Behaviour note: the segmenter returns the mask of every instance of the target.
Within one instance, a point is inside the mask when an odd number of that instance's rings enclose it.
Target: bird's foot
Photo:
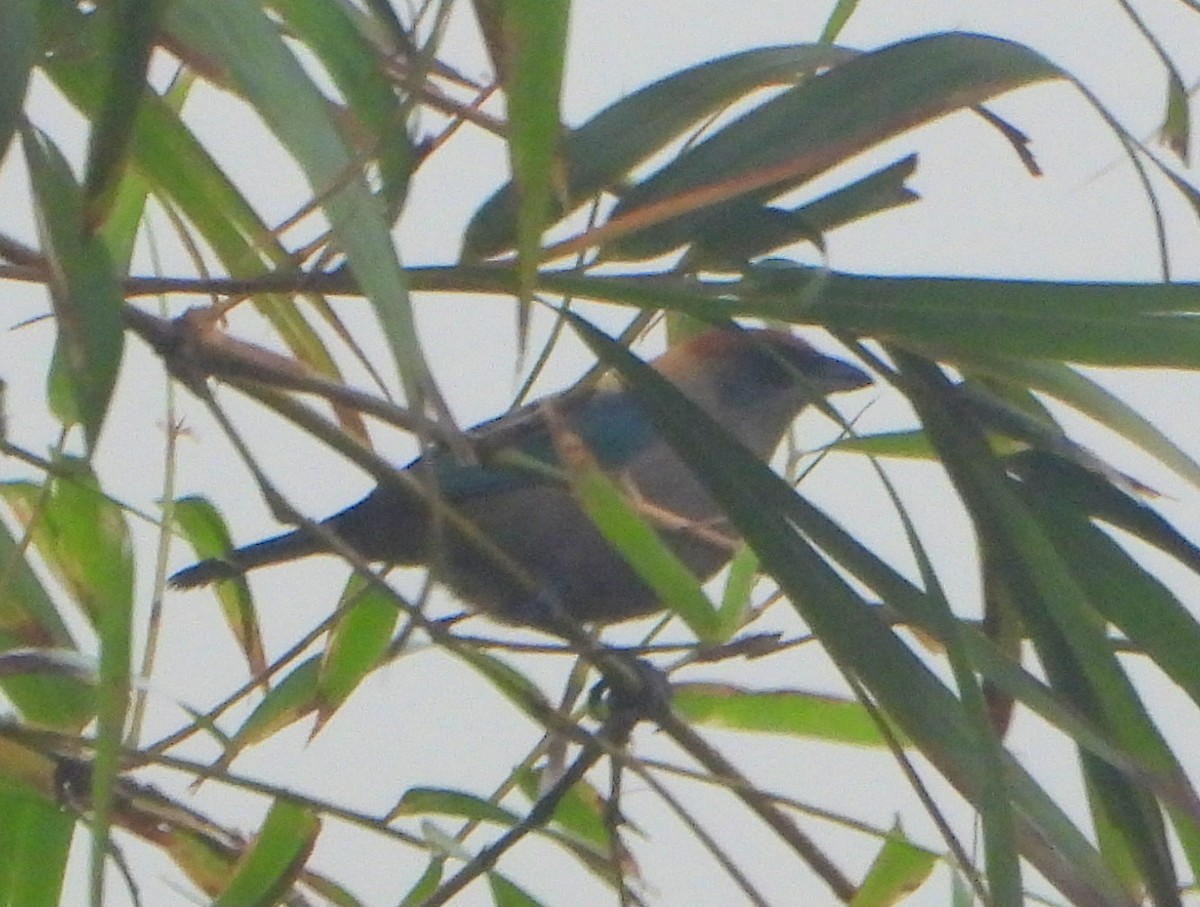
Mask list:
[[[605,650],[596,664],[604,676],[592,690],[593,703],[600,703],[611,716],[632,724],[645,719],[659,724],[670,712],[672,697],[672,686],[666,674],[648,661],[618,650]]]

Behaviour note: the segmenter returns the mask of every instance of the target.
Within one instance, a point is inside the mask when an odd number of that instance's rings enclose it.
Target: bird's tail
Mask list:
[[[324,549],[320,541],[314,535],[300,531],[293,531],[231,551],[219,558],[209,558],[182,570],[170,577],[169,584],[174,588],[187,589],[207,585],[222,580],[235,578],[254,568],[295,559],[319,552]]]

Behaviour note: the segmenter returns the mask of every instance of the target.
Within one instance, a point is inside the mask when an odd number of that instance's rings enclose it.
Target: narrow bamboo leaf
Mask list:
[[[1033,515],[1022,506],[962,405],[956,403],[951,386],[935,367],[910,355],[894,353],[903,375],[902,387],[916,409],[971,514],[985,555],[1023,620],[1053,686],[1111,731],[1114,738],[1161,770],[1184,777],[1145,710],[1133,686],[1107,644],[1102,622],[1098,620],[1077,580]],[[1157,893],[1175,889],[1174,872],[1156,804],[1136,783],[1105,766],[1089,773],[1104,780],[1091,788],[1103,810],[1132,820],[1120,828],[1125,845],[1133,851],[1144,882]]]
[[[123,352],[124,328],[121,313],[123,298],[103,242],[85,230],[83,198],[67,163],[48,137],[30,128],[22,132],[23,145],[33,187],[39,238],[51,266],[50,290],[58,332],[55,360],[69,389],[71,411],[58,413],[67,423],[78,421],[83,427],[89,450],[94,450],[107,411]]]
[[[1189,93],[1176,69],[1170,65],[1168,73],[1167,103],[1161,134],[1163,142],[1184,162],[1188,162],[1190,150],[1190,124]]]
[[[1104,477],[1069,460],[1037,451],[1027,451],[1008,458],[1005,466],[1031,488],[1043,488],[1060,500],[1069,502],[1079,511],[1125,531],[1172,556],[1195,572],[1200,573],[1200,548],[1184,536],[1167,520],[1149,506],[1113,484]]]
[[[512,827],[522,822],[522,817],[489,801],[469,793],[441,788],[415,788],[407,790],[388,817],[426,815],[450,816],[467,820],[493,823],[505,827]],[[554,827],[544,826],[535,829],[536,833],[549,839],[578,859],[582,865],[609,882],[614,881],[608,852],[588,840]],[[464,849],[454,838],[445,842],[445,853],[459,856]],[[431,823],[426,826],[426,834],[436,827]]]
[[[0,824],[0,904],[24,907],[57,907],[60,903],[60,896],[76,817],[56,804],[27,793],[0,788],[0,814],[4,819]]]
[[[731,560],[721,602],[718,608],[718,638],[730,639],[743,624],[751,604],[751,596],[757,577],[759,566],[758,558],[750,547],[743,544],[738,549]]]
[[[980,356],[970,367],[984,369],[988,374],[1047,393],[1088,415],[1125,437],[1196,486],[1200,488],[1200,465],[1140,413],[1087,376],[1065,364],[1057,362]]]
[[[90,136],[84,186],[84,223],[89,234],[105,220],[126,159],[140,102],[147,90],[146,81],[150,57],[158,36],[159,23],[167,0],[117,0],[97,9],[105,17],[107,38],[100,65],[104,68],[103,101]]]
[[[213,907],[270,907],[280,901],[299,876],[320,832],[321,824],[313,810],[278,799],[272,806],[249,851],[242,856],[230,881],[213,903]]]
[[[0,161],[3,161],[20,119],[31,69],[36,58],[38,49],[36,12],[38,4],[33,0],[11,0],[0,5]]]
[[[932,871],[939,858],[938,854],[914,845],[897,826],[890,831],[850,904],[850,907],[888,907],[901,901],[922,885]]]
[[[279,13],[294,35],[314,53],[328,71],[346,100],[349,113],[363,133],[357,144],[378,163],[382,195],[390,211],[398,212],[405,196],[412,159],[411,139],[408,133],[406,100],[399,96],[386,76],[384,53],[370,42],[351,17],[355,11],[340,5],[311,0],[271,0],[269,5]]]
[[[821,43],[834,42],[844,26],[858,6],[858,0],[839,0],[831,12],[822,31],[820,38]]]
[[[175,204],[210,244],[232,277],[257,277],[268,273],[268,266],[291,268],[290,256],[212,158],[183,125],[173,107],[177,100],[148,95],[139,105],[130,152],[132,162],[156,194]],[[340,374],[320,338],[307,322],[303,310],[278,293],[255,296],[255,303],[295,355],[319,373],[336,379]],[[103,98],[98,90],[99,70],[87,61],[82,59],[48,60],[47,71],[57,85],[86,116],[96,116]],[[318,310],[326,320],[332,320],[332,313],[318,300]]]
[[[90,887],[93,893],[101,891],[108,850],[113,794],[129,697],[132,636],[133,577],[132,558],[127,528],[120,508],[102,495],[96,478],[84,460],[60,458],[55,475],[50,481],[48,494],[37,496],[38,510],[17,514],[24,520],[32,520],[34,542],[48,565],[89,617],[99,639],[99,678],[95,694],[97,733],[91,784],[92,796]]]
[[[584,779],[572,786],[557,803],[551,821],[570,835],[594,848],[599,853],[610,853],[613,845],[608,803],[595,787]],[[521,772],[518,778],[522,791],[533,805],[541,796],[545,772],[538,770],[527,770]]]
[[[916,38],[848,59],[815,79],[796,86],[739,118],[626,193],[612,214],[613,222],[655,205],[684,210],[706,209],[665,222],[673,211],[642,219],[659,221],[652,234],[633,233],[605,244],[604,255],[611,257],[644,258],[665,253],[694,239],[698,225],[724,216],[721,203],[740,196],[777,194],[782,188],[807,180],[840,162],[907,129],[1019,87],[1063,76],[1060,70],[1032,50],[1015,43],[985,36],[949,33]]]
[[[745,292],[736,294],[741,313],[827,326],[875,338],[898,340],[943,359],[955,360],[960,353],[971,362],[981,355],[1058,360],[1097,365],[1200,368],[1200,324],[1194,316],[1200,308],[1194,286],[1178,284],[1096,284],[1037,281],[909,277],[870,277],[805,268],[780,269],[754,268],[743,283]]]
[[[725,206],[722,217],[701,223],[683,260],[688,271],[713,270],[740,270],[752,259],[798,241],[807,241],[823,252],[825,248],[824,234],[840,226],[887,209],[915,201],[918,196],[903,184],[915,168],[916,156],[911,154],[906,159],[879,170],[810,202],[790,209],[761,204],[749,199],[740,204]],[[640,233],[640,240],[653,243],[656,228],[652,227]],[[665,229],[674,229],[669,223]]]
[[[562,144],[567,179],[564,198],[552,197],[552,221],[569,214],[600,191],[618,186],[632,168],[676,139],[687,128],[745,94],[763,86],[791,82],[847,58],[852,52],[826,45],[793,45],[755,49],[712,60],[672,74],[617,101],[568,134]],[[494,194],[474,215],[465,234],[463,260],[487,258],[514,247],[516,231],[516,189],[511,181]]]
[[[425,902],[431,893],[436,890],[444,875],[445,859],[440,857],[436,857],[430,861],[425,871],[401,901],[398,907],[418,907]]]
[[[607,541],[615,547],[669,609],[680,616],[701,641],[715,641],[719,624],[717,612],[705,594],[698,579],[657,534],[607,474],[602,471],[581,438],[559,424],[553,434],[560,462],[564,464],[569,482],[580,503]]]
[[[547,222],[555,184],[563,181],[554,171],[561,166],[559,151],[562,130],[559,106],[570,5],[570,0],[509,0],[503,6],[502,36],[505,63],[500,72],[507,94],[509,163],[518,194],[516,228],[520,349],[524,347],[541,246],[541,236]]]
[[[73,649],[26,648],[22,641],[0,630],[0,689],[21,717],[32,724],[69,731],[77,731],[95,717],[96,697],[94,686],[98,672],[93,659],[86,659]]]
[[[483,676],[504,697],[536,721],[542,721],[554,708],[534,682],[505,662],[474,647],[456,646],[448,650]]]
[[[24,646],[47,646],[75,648],[74,641],[53,601],[27,562],[17,543],[4,524],[0,522],[0,563],[5,568],[0,575],[0,630]],[[23,524],[28,525],[39,505],[39,499],[43,493],[42,487],[28,482],[0,482],[0,496]]]
[[[874,457],[929,460],[934,459],[936,455],[924,432],[918,430],[902,430],[850,436],[839,439],[831,444],[829,449],[833,450],[866,454]]]
[[[215,587],[225,619],[247,661],[252,676],[265,672],[266,662],[258,620],[248,585],[241,576],[232,580],[219,583]],[[234,547],[227,526],[218,512],[207,499],[191,496],[175,500],[173,514],[177,525],[199,559],[221,557]]]
[[[538,284],[544,292],[657,310],[665,309],[708,320],[750,316],[830,328],[859,336],[898,341],[943,361],[974,365],[982,355],[1055,360],[1111,367],[1133,366],[1200,369],[1200,297],[1195,283],[1090,283],[964,278],[868,276],[808,267],[782,268],[760,265],[749,268],[742,280],[701,282],[673,276],[611,276],[543,271]],[[510,270],[496,267],[418,268],[410,273],[418,289],[478,292],[513,292],[516,284]]]
[[[470,820],[494,822],[506,826],[514,825],[520,820],[517,815],[487,800],[466,792],[439,788],[420,787],[407,789],[392,811],[391,816],[436,815],[451,816]]]
[[[684,717],[697,724],[734,730],[793,735],[855,745],[880,747],[888,745],[871,714],[856,700],[794,690],[749,690],[725,685],[691,683],[673,685],[673,704]]]
[[[317,684],[318,714],[318,729],[377,664],[386,651],[399,616],[399,609],[394,599],[372,586],[367,588],[358,576],[353,575],[339,603],[340,615],[330,632],[329,641],[323,654]]]
[[[313,83],[262,10],[250,0],[180,0],[171,6],[166,20],[170,31],[221,63],[245,97],[303,169],[347,257],[350,271],[371,302],[394,357],[409,401],[418,404],[431,383],[415,332],[405,277],[391,239],[387,215],[382,200],[370,192],[353,154],[334,122],[330,103]]]
[[[1106,534],[1095,527],[1088,518],[1094,511],[1081,504],[1072,487],[1060,480],[1060,470],[1023,472],[1022,492],[1027,505],[1035,510],[1068,563],[1076,565],[1075,574],[1095,608],[1132,640],[1200,706],[1200,669],[1194,656],[1200,645],[1200,624],[1161,582],[1143,568]]]
[[[1166,907],[1182,907],[1178,880],[1175,875],[1172,856],[1161,814],[1156,803],[1130,784],[1111,766],[1084,752],[1081,762],[1101,850],[1105,858],[1129,889],[1144,896],[1148,894],[1152,903]]]
[[[312,656],[298,665],[269,691],[234,735],[233,742],[222,757],[221,764],[229,763],[242,748],[265,739],[278,731],[307,716],[316,708],[316,685],[320,664],[320,656]]]
[[[723,433],[693,405],[634,357],[573,314],[565,315],[602,360],[618,370],[642,400],[663,433],[703,480],[747,540],[754,546],[766,567],[838,664],[855,675],[955,787],[974,803],[982,787],[975,743],[963,720],[960,704],[863,599],[796,532],[784,515],[795,495],[790,487]],[[1130,900],[1086,839],[1053,801],[1011,757],[1005,757],[1006,784],[1011,796],[1022,853],[1066,896],[1100,904],[1129,905]]]
[[[493,904],[497,907],[542,907],[542,902],[534,898],[528,893],[502,875],[496,872],[489,872],[487,876]]]

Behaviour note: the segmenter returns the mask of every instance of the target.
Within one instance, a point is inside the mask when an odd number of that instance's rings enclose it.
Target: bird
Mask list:
[[[471,463],[436,445],[401,469],[400,481],[382,483],[363,499],[320,523],[364,560],[398,566],[424,565],[468,607],[504,622],[558,632],[566,625],[604,625],[650,614],[662,608],[656,594],[600,532],[564,480],[558,441],[564,431],[581,441],[596,462],[647,512],[657,515],[650,523],[676,556],[703,581],[718,572],[730,559],[738,539],[699,479],[659,433],[633,393],[612,375],[529,404],[466,431],[476,458]],[[774,328],[745,328],[733,324],[705,331],[671,347],[649,365],[760,459],[768,460],[799,413],[818,398],[867,386],[872,379],[851,363],[823,354],[792,333]],[[172,575],[170,585],[183,590],[239,577],[247,571],[331,550],[322,534],[302,527],[197,563]]]

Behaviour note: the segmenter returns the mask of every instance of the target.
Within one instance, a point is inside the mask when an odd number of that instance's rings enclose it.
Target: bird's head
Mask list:
[[[863,388],[872,382],[866,374],[850,363],[822,354],[802,340],[785,331],[770,329],[715,329],[673,347],[655,361],[654,367],[701,407],[754,448],[769,453],[788,425],[805,405],[829,394]]]

